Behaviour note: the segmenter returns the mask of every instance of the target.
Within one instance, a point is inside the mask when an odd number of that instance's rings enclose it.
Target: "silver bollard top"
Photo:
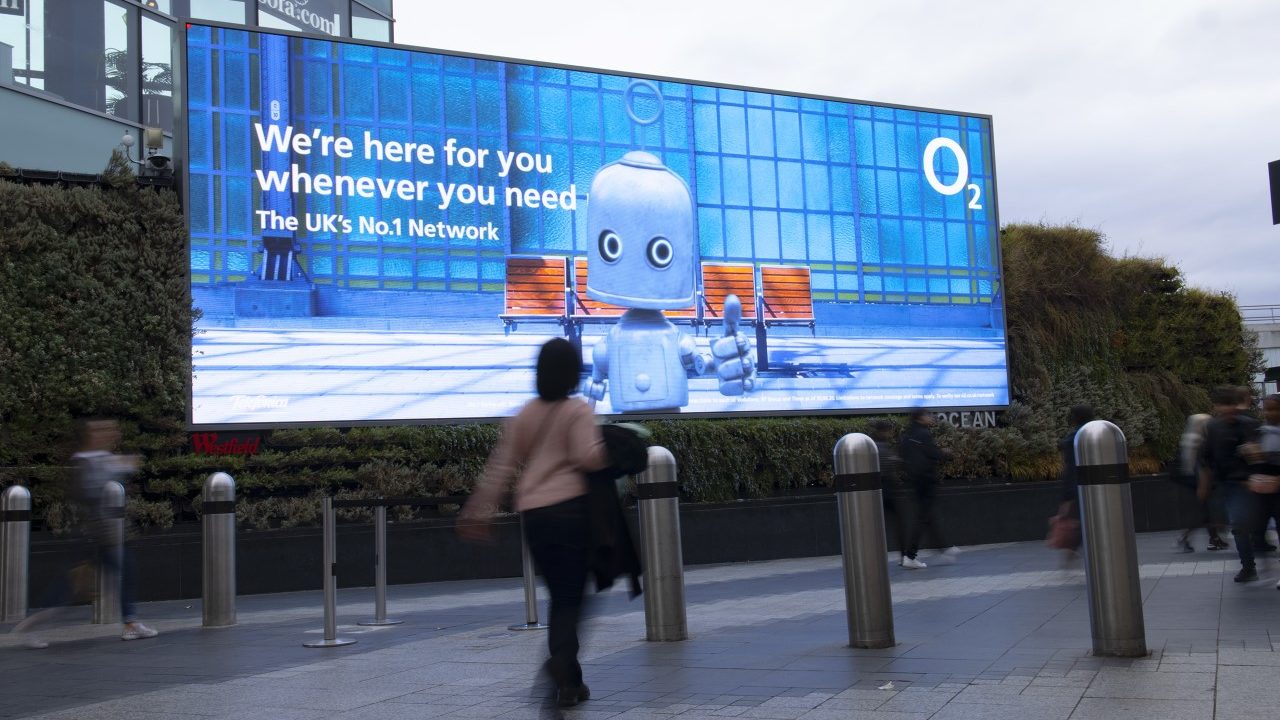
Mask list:
[[[203,487],[203,500],[207,502],[230,501],[235,501],[235,482],[229,474],[222,472],[218,472],[210,475],[206,480]]]
[[[834,470],[837,475],[848,475],[872,473],[876,473],[880,471],[877,446],[869,436],[861,433],[851,433],[842,437],[836,444],[834,450]]]
[[[648,469],[634,477],[637,484],[665,482],[675,482],[676,470],[676,461],[672,453],[664,447],[658,446],[649,446],[647,450],[648,456]]]
[[[1104,420],[1094,420],[1082,426],[1077,433],[1074,440],[1074,448],[1077,466],[1127,465],[1128,461],[1126,440],[1123,433],[1116,425]]]
[[[14,485],[5,489],[0,495],[0,511],[19,511],[31,509],[31,495],[29,490],[23,486],[19,485]]]
[[[103,485],[101,501],[104,507],[123,508],[126,503],[124,486],[119,481],[109,481]]]

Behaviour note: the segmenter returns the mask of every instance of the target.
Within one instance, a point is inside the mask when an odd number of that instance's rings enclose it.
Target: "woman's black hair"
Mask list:
[[[548,401],[555,401],[565,399],[577,388],[582,369],[581,353],[573,344],[562,338],[555,338],[545,343],[540,350],[536,367],[536,388],[539,398]]]

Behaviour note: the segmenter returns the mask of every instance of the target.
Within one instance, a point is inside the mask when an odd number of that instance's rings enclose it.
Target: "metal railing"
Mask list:
[[[374,509],[375,537],[375,611],[373,619],[357,623],[368,626],[396,625],[403,621],[387,619],[386,540],[386,508],[396,506],[425,506],[462,505],[468,496],[431,496],[360,499],[336,499],[325,496],[322,509],[323,537],[324,638],[320,640],[304,643],[305,647],[316,648],[337,647],[351,644],[357,641],[337,636],[336,599],[338,565],[336,557],[336,508],[370,508]],[[510,629],[546,629],[538,620],[532,561],[521,531],[523,570],[526,606],[526,622]]]
[[[1280,324],[1280,305],[1240,305],[1239,310],[1244,323],[1256,323],[1260,324],[1269,323],[1275,323]]]

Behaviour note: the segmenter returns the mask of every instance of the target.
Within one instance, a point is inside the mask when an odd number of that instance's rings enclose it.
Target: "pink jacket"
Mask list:
[[[472,517],[490,515],[502,498],[521,464],[525,468],[519,475],[515,493],[515,509],[519,511],[548,506],[586,494],[587,488],[583,473],[599,469],[607,465],[607,456],[600,431],[591,408],[580,399],[571,398],[556,402],[535,399],[527,403],[518,414],[505,422],[498,443],[489,458],[482,476],[463,514]]]

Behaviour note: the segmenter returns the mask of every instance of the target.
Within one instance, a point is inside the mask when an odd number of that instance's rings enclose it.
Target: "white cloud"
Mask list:
[[[1079,0],[1069,3],[973,0],[965,3],[919,0],[794,3],[695,0],[613,3],[576,1],[444,3],[399,0],[396,5],[398,43],[729,84],[991,114],[994,120],[1002,221],[1076,222],[1106,232],[1116,253],[1162,256],[1179,265],[1195,286],[1236,293],[1244,304],[1280,303],[1276,272],[1268,269],[1280,243],[1280,227],[1271,227],[1265,163],[1280,156],[1280,4],[1270,0],[1195,2],[1187,0]]]

